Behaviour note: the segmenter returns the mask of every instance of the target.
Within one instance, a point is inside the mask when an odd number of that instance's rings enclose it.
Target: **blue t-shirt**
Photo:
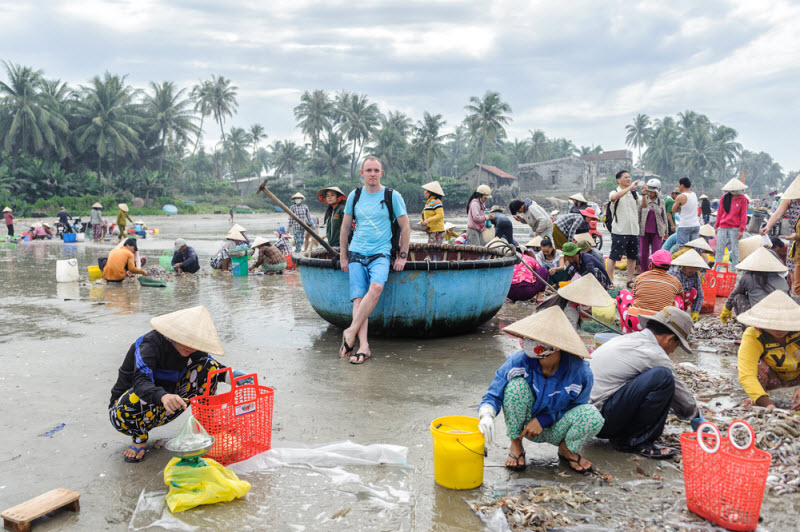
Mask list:
[[[390,255],[392,233],[388,207],[383,203],[385,194],[383,186],[380,191],[375,193],[369,193],[363,188],[356,206],[356,225],[352,240],[349,246],[348,250],[367,256],[379,254]],[[392,205],[395,217],[398,218],[407,214],[406,208],[403,198],[397,191],[392,191]],[[354,189],[348,196],[345,208],[345,214],[353,216]]]

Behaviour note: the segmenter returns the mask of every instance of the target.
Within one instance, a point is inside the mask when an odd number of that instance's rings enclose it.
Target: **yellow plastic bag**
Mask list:
[[[164,482],[170,488],[166,498],[166,502],[171,512],[176,513],[201,505],[232,501],[233,499],[242,497],[248,493],[251,487],[250,483],[239,480],[235,474],[214,460],[206,458],[202,459],[209,465],[202,467],[178,466],[179,458],[173,458],[166,467],[164,473]]]
[[[617,305],[613,304],[606,307],[592,307],[592,316],[597,320],[610,324],[614,324],[616,316],[615,310]]]

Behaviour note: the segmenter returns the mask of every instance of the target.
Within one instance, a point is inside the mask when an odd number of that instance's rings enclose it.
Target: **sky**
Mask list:
[[[238,88],[239,112],[226,127],[262,123],[269,136],[266,142],[287,139],[302,141],[292,110],[305,90],[350,91],[368,95],[383,111],[400,110],[419,121],[424,111],[443,115],[450,130],[462,121],[469,98],[497,90],[512,109],[508,138],[526,138],[534,128],[573,140],[579,146],[601,145],[606,150],[625,148],[625,127],[638,112],[661,118],[690,108],[737,130],[745,149],[769,152],[786,170],[800,170],[800,153],[793,129],[800,121],[800,2],[749,0],[598,1],[544,0],[513,1],[397,0],[375,1],[243,0],[125,0],[19,1],[0,0],[0,59],[41,69],[47,76],[78,85],[105,71],[126,75],[133,86],[146,87],[150,81],[171,81],[188,88],[214,74],[229,77]],[[207,143],[215,141],[220,132],[209,126]]]

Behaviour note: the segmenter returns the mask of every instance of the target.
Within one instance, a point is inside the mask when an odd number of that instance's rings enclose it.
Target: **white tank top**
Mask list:
[[[679,227],[695,227],[700,226],[697,209],[698,209],[698,203],[696,194],[693,192],[682,193],[686,196],[686,202],[681,206]]]

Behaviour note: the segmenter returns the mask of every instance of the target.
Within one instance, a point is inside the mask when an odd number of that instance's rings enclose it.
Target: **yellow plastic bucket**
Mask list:
[[[89,277],[89,281],[94,281],[98,280],[102,278],[102,272],[98,266],[88,266],[87,268]]]
[[[434,477],[437,484],[450,489],[464,490],[476,488],[482,484],[483,478],[485,443],[484,436],[478,430],[478,419],[466,416],[448,416],[435,419],[431,424],[430,431],[433,437]]]

